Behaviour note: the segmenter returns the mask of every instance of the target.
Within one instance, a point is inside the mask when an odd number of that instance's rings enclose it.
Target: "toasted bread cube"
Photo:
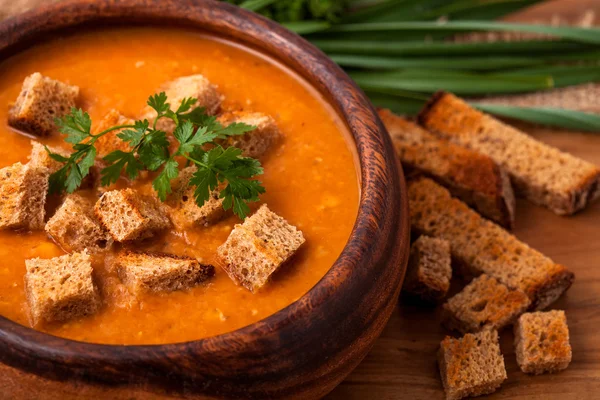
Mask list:
[[[565,312],[557,310],[552,311],[528,313],[522,315],[514,327],[516,356],[518,365],[523,372],[531,374],[540,374],[548,372],[556,372],[566,369],[572,360],[572,352],[569,337],[569,332]]]
[[[124,141],[120,138],[117,135],[128,128],[124,128],[118,130],[110,131],[99,138],[96,142],[95,146],[97,150],[97,156],[102,158],[114,151],[119,150],[126,152],[132,151],[128,142]],[[105,130],[115,126],[128,125],[134,125],[135,121],[122,115],[118,111],[113,109],[95,126],[93,133],[97,134]]]
[[[281,134],[273,118],[267,115],[256,112],[231,112],[226,114],[221,115],[218,120],[222,125],[226,126],[233,123],[243,123],[256,127],[256,129],[237,136],[231,136],[221,144],[225,147],[236,147],[242,150],[242,156],[256,158],[261,156],[280,138]]]
[[[36,167],[44,167],[48,169],[48,173],[50,174],[55,172],[65,164],[51,158],[49,154],[42,143],[33,140],[31,141],[32,147],[31,152],[29,156],[29,165]],[[48,147],[49,150],[65,157],[69,157],[69,152],[59,148],[52,147]]]
[[[45,230],[63,249],[70,252],[87,250],[93,253],[109,249],[113,242],[112,238],[96,218],[93,211],[94,204],[89,200],[77,194],[72,194],[67,196],[52,218],[46,223]]]
[[[444,323],[450,329],[454,329],[463,333],[472,332],[477,332],[486,327],[490,327],[498,330],[514,322],[532,303],[525,293],[510,289],[490,276],[483,274],[471,282],[460,292],[448,300],[443,306],[444,314]]]
[[[488,329],[476,334],[468,334],[458,339],[447,337],[442,341],[438,354],[438,364],[447,400],[456,400],[471,396],[473,397],[494,392],[507,378],[504,360],[500,350],[497,331]]]
[[[160,88],[158,92],[164,91],[167,96],[167,101],[170,105],[171,109],[175,112],[185,98],[196,98],[197,102],[193,105],[191,109],[204,107],[208,115],[215,115],[219,109],[222,101],[222,95],[217,91],[217,87],[210,82],[207,78],[200,74],[181,77],[165,83]],[[157,128],[167,132],[172,132],[175,128],[173,121],[163,118],[157,123]],[[142,119],[148,119],[151,123],[156,117],[156,111],[147,105],[142,112]]]
[[[411,245],[408,268],[403,286],[403,292],[418,297],[427,302],[435,302],[444,298],[449,290],[452,272],[451,267],[450,244],[446,240],[422,236]]]
[[[172,185],[173,192],[168,202],[169,208],[169,214],[174,224],[177,228],[182,230],[191,227],[197,227],[208,226],[219,221],[228,213],[223,207],[223,199],[219,197],[220,191],[216,190],[212,192],[210,198],[200,207],[196,204],[193,187],[189,186],[189,181],[197,169],[194,165],[183,169]]]
[[[45,204],[48,188],[48,170],[44,167],[38,167],[27,164],[16,163],[11,166],[0,169],[0,229],[24,229],[35,230],[44,228]]]
[[[177,256],[168,254],[127,252],[120,255],[116,261],[118,274],[123,282],[133,294],[145,292],[155,292],[183,290],[197,285],[213,276],[215,271],[214,266],[201,263],[194,258]]]
[[[21,91],[13,107],[10,109],[8,121],[9,125],[25,132],[38,136],[46,136],[59,131],[55,123],[55,118],[61,117],[70,112],[71,108],[75,106],[79,93],[79,88],[42,76],[38,71],[25,78]]]
[[[285,219],[270,211],[266,204],[261,206],[255,214],[245,220],[243,224],[237,224],[229,236],[226,242],[218,248],[218,254],[224,265],[224,270],[234,282],[243,286],[252,292],[256,292],[266,284],[274,272],[286,261],[290,258],[305,241],[302,232],[290,224]]]
[[[146,238],[153,236],[155,232],[170,228],[170,222],[168,218],[162,211],[154,198],[140,194],[131,189],[127,188],[122,190],[116,190],[105,192],[96,204],[94,208],[95,214],[101,223],[108,231],[115,241],[120,242]]]
[[[452,258],[459,265],[458,272],[468,278],[478,276],[484,273],[493,277],[511,289],[526,293],[532,301],[532,309],[544,309],[570,287],[574,279],[574,274],[563,265],[557,264],[550,259],[521,241],[499,226],[483,218],[461,201],[452,197],[447,190],[428,178],[419,178],[409,181],[408,187],[409,206],[412,230],[418,233],[445,239],[450,242]]]
[[[87,251],[48,259],[41,259],[37,258],[26,260],[25,289],[33,326],[42,323],[61,322],[95,313],[100,307],[101,303],[100,296],[92,278],[93,269]]]

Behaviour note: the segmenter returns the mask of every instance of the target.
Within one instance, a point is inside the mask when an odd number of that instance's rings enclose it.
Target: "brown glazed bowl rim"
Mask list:
[[[278,50],[288,58],[283,64],[297,72],[325,97],[347,126],[352,136],[360,164],[360,200],[358,214],[351,234],[341,254],[322,279],[301,298],[283,309],[255,323],[227,333],[188,342],[153,345],[114,345],[80,342],[54,336],[26,327],[0,316],[0,353],[6,350],[9,354],[0,355],[0,360],[21,359],[27,356],[68,363],[70,368],[83,368],[84,360],[113,365],[117,362],[152,362],[154,358],[190,354],[201,355],[206,352],[226,356],[231,348],[244,349],[249,342],[260,341],[269,333],[307,317],[312,310],[332,300],[338,291],[363,290],[349,279],[352,275],[362,276],[368,272],[360,262],[365,257],[376,259],[375,251],[392,253],[392,259],[399,260],[398,250],[399,236],[408,236],[408,224],[404,182],[400,166],[388,136],[369,100],[347,75],[322,52],[302,38],[271,21],[226,3],[207,0],[69,0],[38,8],[0,23],[0,61],[51,33],[95,24],[104,26],[125,21],[143,25],[189,27],[227,36],[229,32],[235,32],[237,43],[244,35],[243,45],[257,48],[269,41],[269,56],[278,59]],[[196,12],[202,13],[208,9],[220,18],[204,22],[210,26],[202,26]],[[400,282],[394,283],[396,287],[388,293],[382,293],[386,301],[398,294]],[[353,97],[342,103],[341,95]],[[390,265],[385,268],[403,268],[403,266]],[[259,28],[248,33],[250,27]],[[266,46],[258,49],[266,53]],[[278,343],[264,343],[275,347]]]

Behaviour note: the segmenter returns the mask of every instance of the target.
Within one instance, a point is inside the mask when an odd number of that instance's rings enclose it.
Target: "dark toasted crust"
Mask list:
[[[200,263],[196,258],[157,252],[147,252],[125,251],[119,255],[116,261],[117,271],[122,281],[133,293],[148,292],[156,292],[182,290],[192,287],[214,276],[216,268],[212,265]]]
[[[33,119],[28,115],[15,115],[10,111],[8,119],[8,124],[14,128],[21,131],[26,132],[36,132],[36,136],[41,136],[43,137],[51,135],[53,131],[46,128],[44,124],[39,123],[38,121]]]
[[[564,269],[552,276],[549,276],[546,282],[535,290],[535,297],[530,308],[533,310],[543,310],[555,301],[567,290],[568,290],[574,281],[575,277],[574,273],[566,269],[566,267],[562,266]]]
[[[408,190],[412,230],[418,233],[445,239],[450,242],[453,260],[459,265],[458,271],[469,277],[476,276],[485,273],[497,279],[511,289],[518,290],[526,293],[532,301],[533,307],[537,309],[543,308],[559,297],[572,283],[575,276],[562,265],[555,263],[547,257],[523,243],[501,228],[489,221],[485,220],[459,200],[452,198],[447,190],[426,177],[409,181]]]
[[[418,122],[438,136],[487,155],[502,166],[510,175],[516,192],[536,204],[544,206],[559,215],[570,215],[584,208],[599,196],[597,189],[600,178],[600,170],[593,164],[533,139],[526,134],[472,107],[465,101],[448,92],[438,92],[428,102],[418,115]]]
[[[390,134],[403,165],[421,172],[449,189],[453,195],[464,201],[484,216],[510,229],[514,222],[515,201],[509,177],[490,157],[440,138],[414,123],[394,114],[387,109],[379,110],[379,114]]]
[[[194,261],[198,261],[192,257],[172,254],[168,253],[161,252],[143,251],[139,251],[127,250],[123,252],[123,257],[134,256],[140,256],[140,255],[144,256],[162,258],[167,258],[175,260]],[[214,268],[211,264],[206,264],[200,263],[201,265],[205,265],[210,266]]]
[[[434,93],[425,104],[421,110],[417,115],[416,120],[420,125],[425,126],[430,112],[444,96],[448,95],[448,92],[444,91],[439,91]]]
[[[600,170],[599,172],[590,174],[584,184],[582,184],[580,188],[574,192],[574,196],[572,199],[571,205],[569,207],[572,213],[585,208],[592,202],[596,200],[600,197],[599,182],[600,184]]]

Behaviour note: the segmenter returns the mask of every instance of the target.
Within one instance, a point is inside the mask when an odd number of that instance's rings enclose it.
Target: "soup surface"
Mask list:
[[[135,297],[128,292],[111,266],[112,253],[94,258],[94,278],[103,297],[103,307],[98,314],[64,323],[39,327],[52,334],[81,341],[115,344],[156,344],[193,340],[234,330],[262,319],[292,303],[308,291],[326,273],[345,245],[357,214],[359,193],[354,158],[347,142],[347,133],[335,113],[314,90],[289,71],[271,60],[237,45],[193,32],[150,28],[119,28],[58,38],[36,46],[0,63],[0,168],[18,162],[26,163],[31,148],[30,139],[7,126],[7,115],[10,104],[17,98],[24,78],[34,72],[81,87],[79,105],[97,122],[113,107],[129,117],[138,117],[149,95],[155,93],[162,83],[181,76],[202,74],[215,84],[225,97],[222,108],[263,112],[275,119],[285,139],[261,159],[266,172],[260,178],[268,192],[260,197],[275,212],[303,231],[306,242],[290,262],[281,268],[263,290],[255,295],[235,284],[218,265],[216,250],[226,239],[239,219],[232,216],[210,227],[193,229],[183,232],[171,231],[150,242],[140,243],[139,248],[195,257],[217,266],[216,275],[205,283],[188,290]],[[65,254],[43,231],[29,232],[0,231],[0,314],[21,324],[30,326],[24,288],[25,260],[34,257],[49,258]],[[49,145],[67,147],[60,135],[40,140]]]

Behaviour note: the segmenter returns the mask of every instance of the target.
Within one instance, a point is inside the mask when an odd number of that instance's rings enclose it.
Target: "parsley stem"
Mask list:
[[[133,125],[119,125],[107,129],[95,135],[94,135],[90,133],[90,135],[93,139],[93,141],[98,138],[112,131],[127,128],[135,128],[135,126]]]
[[[183,155],[184,157],[185,158],[192,162],[205,168],[210,170],[214,170],[219,173],[221,173],[221,171],[216,169],[214,169],[207,165],[187,155]]]

